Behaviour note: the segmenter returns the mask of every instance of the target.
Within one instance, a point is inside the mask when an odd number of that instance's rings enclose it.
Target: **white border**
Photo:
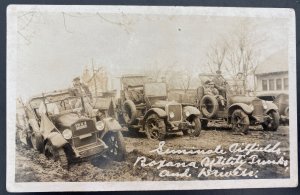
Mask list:
[[[61,5],[57,6],[47,5],[9,5],[7,9],[7,107],[7,154],[6,158],[7,164],[6,177],[7,181],[6,185],[8,192],[69,191],[113,191],[136,190],[174,190],[197,189],[218,189],[241,188],[265,188],[288,187],[295,187],[298,185],[297,138],[297,106],[296,69],[296,47],[295,24],[295,13],[293,9],[277,8],[249,8],[193,7],[180,7],[170,6],[166,7],[150,6],[68,6]],[[232,180],[212,180],[190,181],[166,181],[152,182],[148,181],[136,182],[44,182],[15,183],[15,179],[15,119],[16,105],[15,101],[16,97],[16,61],[17,57],[16,48],[17,33],[16,29],[17,23],[16,16],[16,12],[33,10],[36,9],[47,12],[56,12],[61,11],[68,12],[72,11],[85,12],[120,13],[120,12],[140,14],[188,15],[233,16],[257,17],[272,18],[272,17],[289,19],[289,40],[288,44],[289,64],[289,86],[290,106],[290,118],[291,116],[290,125],[290,175],[290,179],[254,179]]]

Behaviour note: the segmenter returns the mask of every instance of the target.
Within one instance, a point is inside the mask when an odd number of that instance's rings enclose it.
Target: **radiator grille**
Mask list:
[[[83,135],[89,133],[95,132],[96,129],[95,128],[94,122],[91,120],[88,120],[84,121],[80,121],[74,124],[72,128],[73,130],[73,136],[78,136]]]
[[[182,106],[180,105],[169,105],[168,108],[168,117],[169,121],[181,121],[182,117]],[[172,118],[171,119],[169,113],[170,113],[172,112],[174,113],[174,117]]]
[[[91,133],[89,137],[81,138],[80,140],[80,137],[74,137],[73,140],[74,146],[77,147],[84,146],[90,144],[95,143],[97,138],[96,133]],[[88,133],[87,135],[89,135]]]
[[[262,116],[264,112],[264,110],[263,105],[261,100],[253,100],[252,102],[254,110],[253,113],[254,116]]]

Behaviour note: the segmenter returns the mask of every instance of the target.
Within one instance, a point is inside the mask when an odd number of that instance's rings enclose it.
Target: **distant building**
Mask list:
[[[98,95],[104,92],[107,92],[108,90],[108,77],[107,73],[103,68],[99,68],[95,70],[89,70],[87,67],[83,72],[81,78],[82,78],[82,82],[86,84],[93,95]]]
[[[255,71],[256,81],[256,93],[258,94],[271,93],[288,93],[288,89],[289,85],[288,80],[288,52],[287,54],[288,49],[283,49],[285,50],[280,50],[276,52],[266,59],[263,63],[258,66],[256,72]]]

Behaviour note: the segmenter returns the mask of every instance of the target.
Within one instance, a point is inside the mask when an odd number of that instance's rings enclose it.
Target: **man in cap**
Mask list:
[[[217,90],[214,86],[214,82],[210,80],[207,80],[204,84],[204,95],[213,95],[211,96],[219,95],[218,91]]]
[[[225,98],[226,94],[226,86],[227,82],[226,81],[222,75],[220,70],[217,70],[216,72],[216,76],[214,77],[212,81],[214,82],[214,86],[219,92],[219,94]]]
[[[219,102],[220,102],[222,106],[225,106],[225,102],[224,95],[223,97],[220,93],[219,95],[219,91],[216,87],[215,83],[213,81],[209,81],[208,84],[209,90],[205,93],[208,93],[204,95],[213,95],[218,101]]]
[[[86,85],[82,83],[81,84],[80,77],[75,77],[73,80],[73,87],[75,88],[75,92],[74,90],[76,96],[89,96],[87,97],[91,98],[91,93],[87,85]]]

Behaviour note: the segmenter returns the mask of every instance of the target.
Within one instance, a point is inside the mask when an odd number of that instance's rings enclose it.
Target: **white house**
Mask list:
[[[288,49],[286,48],[287,49],[280,50],[276,52],[267,58],[263,63],[258,66],[255,73],[256,79],[256,91],[257,95],[268,93],[288,93]]]

